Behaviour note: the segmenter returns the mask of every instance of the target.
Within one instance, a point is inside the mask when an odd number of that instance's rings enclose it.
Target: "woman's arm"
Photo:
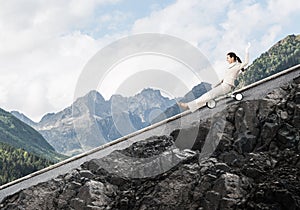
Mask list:
[[[251,45],[249,42],[248,45],[245,50],[245,55],[246,53],[244,62],[240,65],[240,69],[241,69],[248,65],[249,61],[249,49]]]

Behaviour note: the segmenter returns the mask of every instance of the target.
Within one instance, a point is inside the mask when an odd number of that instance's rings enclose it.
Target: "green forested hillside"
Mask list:
[[[279,72],[295,65],[300,64],[300,35],[290,35],[278,42],[266,52],[261,55],[260,57],[253,61],[253,63],[247,68],[245,73],[240,75],[238,79],[239,83],[238,88],[245,86]]]
[[[52,146],[42,137],[43,136],[31,127],[19,120],[11,114],[7,112],[0,108],[0,142],[2,142],[12,146],[15,148],[21,148],[31,153],[48,159],[54,162],[56,162],[66,158],[66,156],[56,153]]]
[[[26,151],[21,149],[17,149],[7,144],[1,143],[0,141],[0,185],[2,185],[6,183],[29,174],[33,172],[42,169],[54,163],[50,161],[48,159],[42,158],[36,155],[34,155]]]

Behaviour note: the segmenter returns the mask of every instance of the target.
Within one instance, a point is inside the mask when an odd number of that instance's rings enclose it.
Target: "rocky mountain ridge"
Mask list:
[[[11,112],[18,118],[29,124],[42,134],[45,139],[54,147],[57,152],[70,156],[75,155],[94,148],[138,130],[157,122],[158,118],[162,113],[165,119],[165,110],[169,117],[181,112],[176,103],[175,99],[170,99],[161,95],[161,91],[147,88],[134,96],[130,97],[124,97],[120,95],[113,95],[109,100],[105,100],[101,94],[95,90],[91,91],[86,95],[77,99],[72,105],[57,113],[49,113],[43,116],[40,122],[36,123],[32,121],[23,114],[16,112]],[[198,97],[211,88],[210,84],[206,83],[201,83],[196,86],[180,100],[186,101]]]
[[[107,102],[100,93],[96,91],[92,91],[83,97],[79,98],[69,107],[57,113],[50,113],[44,116],[39,123],[34,126],[58,152],[68,155],[74,155],[91,149],[123,136],[147,126],[150,125],[152,118],[166,109],[176,102],[161,95],[160,91],[148,88],[143,90],[138,94],[132,97],[124,97],[120,95],[113,95]]]
[[[37,123],[33,121],[29,118],[23,114],[17,111],[11,111],[10,113],[17,118],[28,125],[32,127],[35,126],[36,126]]]

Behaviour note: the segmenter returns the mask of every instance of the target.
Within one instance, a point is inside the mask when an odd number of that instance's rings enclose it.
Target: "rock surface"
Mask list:
[[[200,130],[192,150],[182,150],[176,147],[176,139],[179,131],[175,131],[169,136],[155,136],[136,143],[124,150],[116,151],[101,159],[95,159],[82,164],[80,168],[50,181],[36,185],[6,198],[0,205],[0,209],[167,209],[189,209],[206,210],[219,209],[223,210],[236,209],[271,209],[294,210],[300,209],[300,131],[299,127],[300,111],[300,78],[292,83],[275,90],[262,100],[244,101],[230,105],[211,119],[195,128]],[[181,132],[186,132],[196,127],[192,127]]]

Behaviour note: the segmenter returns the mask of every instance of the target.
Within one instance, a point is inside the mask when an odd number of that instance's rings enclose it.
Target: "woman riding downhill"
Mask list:
[[[229,63],[229,67],[225,74],[224,78],[209,91],[204,94],[198,98],[190,102],[186,103],[179,102],[178,105],[183,108],[186,109],[190,109],[191,113],[195,111],[204,105],[210,100],[222,95],[229,93],[235,86],[234,87],[234,82],[241,71],[244,71],[244,67],[248,64],[249,60],[249,53],[250,43],[248,43],[248,45],[245,50],[246,53],[245,60],[242,64],[241,60],[235,53],[231,52],[227,54],[227,62]]]

